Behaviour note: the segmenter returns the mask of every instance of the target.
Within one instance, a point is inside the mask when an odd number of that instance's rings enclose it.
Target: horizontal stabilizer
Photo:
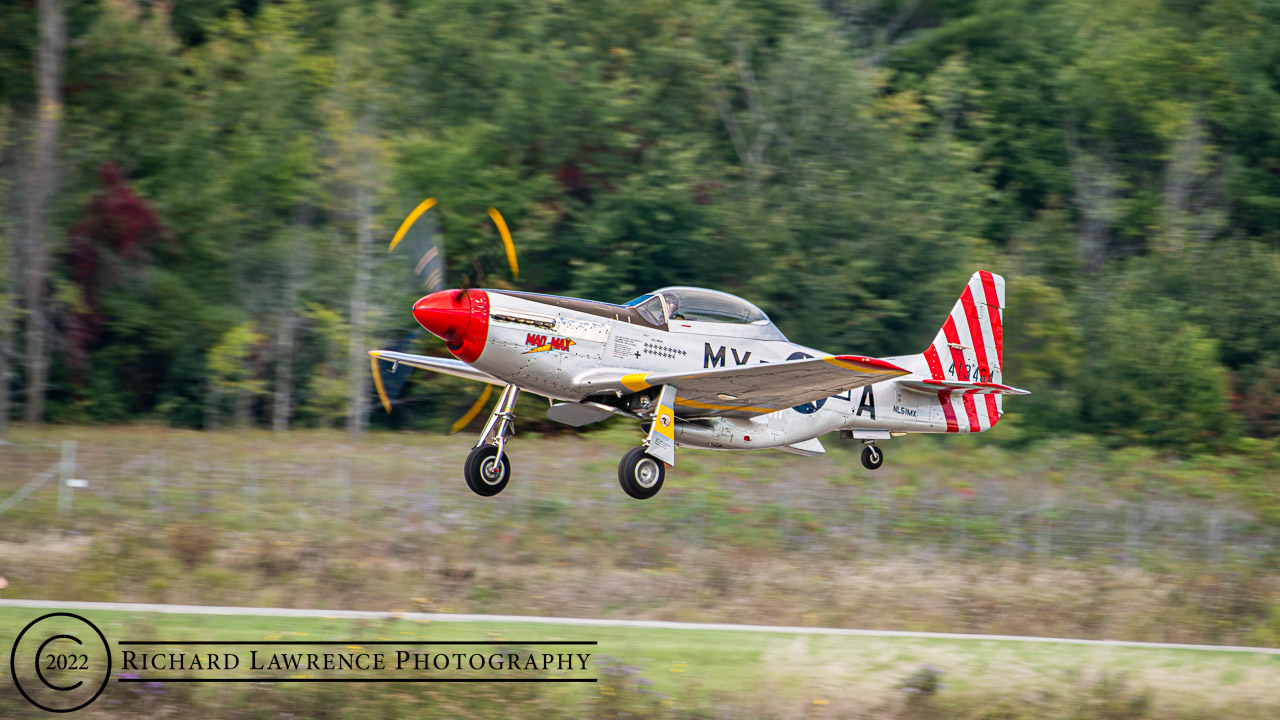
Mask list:
[[[946,380],[925,379],[921,380],[898,380],[898,384],[905,389],[933,395],[946,390],[963,394],[1008,394],[1023,395],[1030,394],[1030,391],[997,383],[967,382]]]

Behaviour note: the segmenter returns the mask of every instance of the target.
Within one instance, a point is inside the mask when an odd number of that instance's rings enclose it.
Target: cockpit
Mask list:
[[[750,302],[724,292],[692,287],[667,287],[639,297],[627,303],[656,326],[666,323],[671,331],[696,331],[711,334],[778,340],[786,340],[762,310]]]

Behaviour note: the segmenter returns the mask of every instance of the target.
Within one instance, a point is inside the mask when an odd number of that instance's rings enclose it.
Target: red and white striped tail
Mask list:
[[[1003,311],[1005,304],[1005,282],[1003,277],[983,270],[974,274],[931,344],[923,355],[932,379],[977,383],[1002,384],[1003,336]],[[988,389],[967,389],[943,388],[937,393],[947,422],[947,432],[979,432],[995,426],[1002,412],[1002,401],[999,393]]]

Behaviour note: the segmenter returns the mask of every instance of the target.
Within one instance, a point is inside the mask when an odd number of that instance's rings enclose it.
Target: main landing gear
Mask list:
[[[869,470],[876,470],[882,466],[884,459],[883,453],[874,443],[874,441],[865,441],[865,446],[861,454],[861,461],[865,468]]]
[[[511,476],[510,458],[504,452],[506,442],[514,435],[515,403],[520,391],[515,385],[508,385],[503,391],[476,444],[469,454],[464,464],[464,477],[469,488],[478,495],[485,497],[497,496],[507,485]]]
[[[618,474],[619,483],[626,494],[635,499],[647,499],[653,497],[662,487],[665,477],[665,463],[646,453],[647,448],[642,446],[631,449],[623,457],[619,465]]]
[[[632,447],[618,464],[618,480],[623,492],[637,500],[646,500],[658,494],[667,475],[667,465],[676,465],[676,388],[672,386],[662,386],[653,409],[653,419],[649,421],[649,435],[640,447]]]
[[[676,421],[674,413],[676,390],[673,386],[665,385],[659,391],[648,434],[644,444],[627,452],[619,464],[618,477],[621,487],[628,496],[635,499],[648,499],[657,494],[663,485],[666,467],[675,463],[675,437]]]

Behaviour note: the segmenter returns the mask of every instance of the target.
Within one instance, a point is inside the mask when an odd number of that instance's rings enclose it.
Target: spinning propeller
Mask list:
[[[410,212],[395,234],[387,250],[394,253],[399,247],[402,255],[414,259],[414,274],[428,294],[443,290],[446,285],[446,261],[442,235],[435,230],[434,223],[426,213],[438,204],[436,198],[427,198]],[[380,366],[378,359],[370,357],[375,388],[385,412],[391,413],[392,398],[398,398],[413,368],[396,364]],[[514,242],[504,218],[496,208],[490,207],[487,212],[499,233],[513,278],[519,278],[519,269]],[[455,293],[465,294],[472,288],[482,285],[485,276],[484,263],[481,256],[471,255],[469,263],[463,266],[460,281]],[[492,395],[492,387],[486,384],[479,398],[450,428],[455,433],[462,429],[478,415]],[[421,335],[422,329],[418,328],[399,339],[390,349],[402,351]]]

